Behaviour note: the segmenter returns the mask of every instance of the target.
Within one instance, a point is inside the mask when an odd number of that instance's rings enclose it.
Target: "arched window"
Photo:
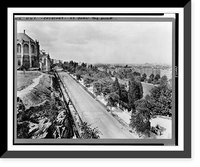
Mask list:
[[[29,53],[29,46],[26,44],[24,44],[23,49],[24,53]]]
[[[21,45],[19,44],[17,44],[17,53],[21,53]]]
[[[31,45],[31,53],[35,53],[35,49],[34,45]]]

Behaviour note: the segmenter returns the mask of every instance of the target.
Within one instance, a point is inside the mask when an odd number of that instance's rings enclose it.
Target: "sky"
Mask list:
[[[26,34],[35,40],[39,40],[40,45],[40,49],[44,49],[48,54],[49,52],[51,58],[67,61],[74,60],[72,61],[91,63],[110,63],[137,64],[151,63],[164,64],[172,64],[172,22],[90,22],[48,21],[17,21],[17,32],[22,34],[25,29]]]

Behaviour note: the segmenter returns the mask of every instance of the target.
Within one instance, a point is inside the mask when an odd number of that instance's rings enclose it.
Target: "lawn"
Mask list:
[[[17,91],[20,91],[33,83],[33,79],[34,79],[41,75],[41,73],[37,71],[26,71],[24,76],[24,73],[21,71],[17,71]]]
[[[150,95],[150,90],[155,86],[152,84],[142,82],[143,90],[143,96],[144,98],[147,94]]]

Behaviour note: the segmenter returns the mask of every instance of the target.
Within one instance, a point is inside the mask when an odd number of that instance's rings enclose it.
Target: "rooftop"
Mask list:
[[[29,40],[33,42],[35,41],[25,33],[25,31],[24,29],[24,33],[17,33],[17,38],[18,40],[22,40],[23,39],[25,41],[29,41]]]

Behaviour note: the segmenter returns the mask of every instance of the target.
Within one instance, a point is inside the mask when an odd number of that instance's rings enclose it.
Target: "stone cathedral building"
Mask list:
[[[37,67],[39,67],[39,60],[40,48],[39,41],[35,40],[35,41],[25,33],[25,31],[24,29],[24,33],[17,33],[17,62],[18,66],[24,65],[27,69]]]
[[[34,40],[25,33],[25,29],[23,33],[17,33],[17,66],[19,67],[23,65],[26,69],[36,68],[40,69],[39,68],[44,71],[49,71],[50,69],[50,58],[49,54],[47,54],[42,50],[40,50],[40,48],[39,41],[35,40]]]

